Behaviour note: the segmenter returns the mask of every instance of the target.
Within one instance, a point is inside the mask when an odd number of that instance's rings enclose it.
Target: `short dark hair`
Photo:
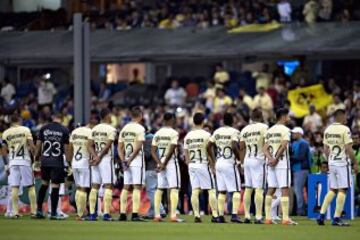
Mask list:
[[[103,120],[104,119],[111,113],[109,109],[107,108],[103,108],[100,112],[100,118]]]
[[[193,117],[193,121],[195,125],[198,125],[202,124],[205,118],[204,114],[200,112],[197,112]]]
[[[230,113],[225,113],[223,117],[223,121],[225,125],[229,126],[233,125],[233,115]]]
[[[289,114],[289,110],[285,108],[281,108],[277,110],[276,115],[276,119],[279,120],[284,116],[288,115]]]
[[[251,114],[251,119],[254,121],[262,121],[263,117],[262,115],[262,111],[258,108],[256,108],[256,110],[255,108]]]
[[[323,161],[322,160],[321,165],[328,165],[328,161]]]
[[[163,120],[164,118],[164,121],[168,122],[169,121],[176,118],[174,113],[168,112],[167,111],[164,115]]]
[[[21,118],[20,117],[17,113],[15,113],[11,115],[10,119],[11,123],[15,123],[20,122]]]
[[[142,115],[142,111],[141,108],[136,106],[136,107],[131,108],[130,113],[131,117],[133,118],[137,118],[141,116]]]
[[[344,109],[338,109],[334,111],[333,115],[335,118],[341,115],[345,115],[345,113],[346,113]]]

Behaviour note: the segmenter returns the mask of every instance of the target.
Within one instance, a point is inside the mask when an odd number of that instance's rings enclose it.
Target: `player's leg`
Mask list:
[[[41,174],[42,184],[38,192],[37,201],[37,212],[36,217],[40,219],[41,219],[45,218],[43,214],[43,204],[49,185],[49,183],[51,179],[51,168],[49,167],[41,166]]]
[[[90,187],[90,171],[87,167],[83,169],[75,169],[74,172],[74,178],[75,182],[77,185],[76,194],[75,198],[76,198],[77,211],[77,215],[79,219],[83,220],[86,207],[87,193],[87,189],[91,188]]]
[[[50,175],[51,173],[51,192],[50,196],[51,200],[51,212],[50,219],[53,220],[61,220],[65,218],[57,213],[59,199],[60,197],[59,193],[60,189],[60,185],[65,182],[65,173],[63,168],[57,168],[53,167],[55,168],[51,168]]]
[[[11,188],[11,196],[12,214],[13,218],[20,218],[19,211],[18,202],[19,198],[18,193],[19,195],[19,189],[21,181],[21,177],[20,166],[12,166],[9,168],[10,174],[8,179],[9,181],[9,185]]]
[[[173,165],[168,165],[166,171],[166,177],[169,184],[170,194],[170,213],[171,221],[174,222],[183,222],[183,220],[178,218],[177,215],[177,210],[179,199],[179,192],[181,185],[180,170],[177,162]]]
[[[195,219],[194,221],[197,223],[201,222],[200,213],[199,196],[201,191],[200,187],[201,187],[200,183],[199,174],[200,170],[196,168],[189,167],[189,173],[190,181],[192,189],[191,196],[191,203]]]
[[[224,168],[225,176],[225,181],[227,193],[228,192],[232,193],[232,209],[231,222],[236,223],[241,223],[243,222],[238,215],[238,211],[240,206],[241,198],[241,193],[240,195],[241,187],[241,183],[239,170],[237,166],[231,165],[229,165]]]
[[[351,224],[344,222],[343,222],[341,218],[345,203],[347,190],[351,187],[352,182],[351,180],[352,176],[351,175],[351,171],[350,167],[346,166],[342,166],[344,167],[337,167],[337,172],[338,172],[337,176],[338,186],[339,187],[337,196],[336,201],[336,207],[334,217],[332,223],[332,225],[337,226],[348,226]]]
[[[100,173],[104,189],[104,198],[103,196],[104,211],[103,220],[106,221],[112,221],[112,219],[110,213],[110,209],[112,204],[113,192],[113,187],[115,176],[114,168],[113,164],[112,159],[108,158],[110,159],[102,159],[102,160],[99,165]]]
[[[262,211],[264,199],[265,178],[265,164],[260,164],[262,165],[256,166],[256,167],[252,173],[252,179],[255,179],[253,186],[255,189],[255,197],[254,195],[255,201],[255,219],[254,223],[257,224],[262,224]]]
[[[100,173],[99,166],[92,166],[91,169],[91,188],[89,196],[89,208],[90,214],[88,220],[92,221],[96,221],[97,219],[97,215],[95,211],[98,195],[99,190],[102,182]]]
[[[271,214],[271,207],[274,193],[278,187],[278,185],[276,177],[275,170],[273,167],[269,167],[267,172],[267,176],[268,188],[265,199],[265,223],[267,224],[271,224],[276,223],[272,221]]]
[[[36,193],[34,183],[34,178],[32,168],[29,166],[20,166],[21,178],[21,185],[27,188],[28,192],[29,201],[30,201],[31,216],[33,219],[36,215]]]
[[[317,221],[318,225],[324,225],[325,218],[325,214],[330,204],[336,195],[338,187],[337,174],[335,166],[331,166],[330,164],[329,168],[328,181],[330,190],[328,192],[325,197],[321,207],[319,217],[318,215]]]
[[[217,203],[218,201],[218,206],[219,220],[218,218],[219,223],[225,223],[225,216],[224,218],[225,212],[226,193],[227,187],[226,189],[225,177],[225,173],[223,172],[223,168],[220,164],[216,164],[216,178],[218,194]]]
[[[281,190],[281,195],[280,202],[282,210],[282,224],[287,225],[296,225],[297,223],[293,221],[289,218],[289,189],[291,185],[291,176],[290,169],[275,169],[276,177],[279,187]]]
[[[250,166],[244,166],[245,185],[245,189],[243,198],[244,206],[244,210],[245,216],[244,223],[251,223],[250,206],[251,208],[251,200],[253,189],[252,179],[251,168]]]
[[[154,217],[154,221],[158,221],[156,222],[162,221],[161,215],[160,211],[163,193],[168,187],[168,184],[166,176],[166,170],[163,170],[156,175],[158,175],[157,182],[157,190],[155,191],[154,200],[154,212],[155,216]]]
[[[280,204],[281,195],[281,191],[280,189],[276,189],[275,194],[274,193],[271,205],[271,219],[274,221],[278,221],[282,220],[278,217],[278,208]]]
[[[132,173],[132,182],[133,186],[132,201],[132,221],[143,221],[143,219],[139,216],[139,212],[141,200],[141,191],[145,183],[145,172],[143,167],[131,167]]]
[[[127,215],[128,194],[131,189],[131,185],[133,181],[132,176],[132,169],[129,167],[128,169],[124,171],[124,185],[120,195],[120,214],[119,221],[127,221]]]
[[[211,222],[216,223],[218,222],[218,209],[216,193],[216,186],[214,177],[211,171],[209,166],[203,166],[198,172],[199,177],[200,181],[200,188],[203,190],[207,190],[208,192],[209,205],[210,205],[212,213],[212,217]]]

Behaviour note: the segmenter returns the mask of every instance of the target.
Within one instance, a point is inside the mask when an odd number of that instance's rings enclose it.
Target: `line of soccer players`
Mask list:
[[[276,189],[281,189],[282,225],[297,225],[289,216],[289,190],[291,183],[289,148],[291,131],[286,126],[289,120],[288,110],[282,108],[276,112],[277,123],[270,128],[263,122],[261,110],[255,109],[251,115],[251,122],[241,132],[233,127],[233,115],[226,112],[223,117],[223,126],[211,133],[204,129],[205,117],[203,113],[195,113],[193,117],[194,128],[184,137],[184,153],[189,172],[192,189],[191,201],[196,223],[201,222],[199,207],[199,194],[203,191],[208,191],[209,202],[212,212],[212,223],[225,223],[225,205],[227,193],[232,193],[232,213],[230,221],[236,223],[252,223],[250,209],[253,190],[255,190],[254,200],[256,212],[254,224],[277,224],[271,217],[271,205]],[[35,218],[44,218],[42,206],[50,183],[51,185],[51,212],[50,219],[58,220],[63,218],[57,214],[57,205],[59,197],[59,185],[64,182],[64,158],[71,163],[74,178],[77,188],[75,196],[78,220],[97,220],[96,206],[100,186],[104,187],[103,202],[103,221],[112,221],[110,210],[113,194],[112,190],[115,178],[113,149],[118,130],[110,125],[111,119],[110,111],[104,108],[100,113],[101,123],[93,116],[88,125],[76,128],[71,134],[61,123],[60,116],[55,115],[52,122],[42,127],[35,146],[29,129],[21,125],[21,119],[15,115],[11,118],[12,126],[3,133],[4,153],[9,157],[9,183],[12,188],[11,194],[14,218],[19,218],[18,203],[19,186],[28,187],[31,210],[31,216]],[[355,158],[351,148],[352,143],[350,129],[343,124],[346,118],[344,110],[337,110],[334,114],[335,122],[328,127],[324,134],[325,153],[329,161],[329,173],[330,191],[326,196],[317,223],[323,225],[327,208],[337,193],[335,216],[332,225],[348,226],[341,219],[346,193],[351,184],[351,162],[355,163]],[[145,170],[144,153],[145,129],[141,124],[143,118],[141,108],[135,107],[130,110],[131,121],[121,129],[118,139],[118,151],[124,175],[124,185],[120,197],[120,214],[119,221],[127,221],[127,205],[128,195],[132,190],[132,221],[144,221],[139,215],[140,195],[145,182]],[[157,164],[158,182],[154,198],[155,222],[163,221],[160,212],[163,192],[169,189],[170,195],[170,222],[183,222],[176,214],[181,183],[177,149],[179,142],[179,133],[174,129],[177,117],[172,113],[165,113],[163,117],[163,127],[156,132],[152,142],[151,155]],[[40,163],[42,183],[36,199],[31,156],[35,157],[35,162]],[[240,167],[244,168],[245,183],[244,202],[245,217],[243,221],[237,214],[241,199]],[[268,189],[265,196],[265,218],[263,222],[264,189]],[[85,217],[87,198],[89,203],[89,215]],[[354,170],[357,173],[357,164],[353,164]]]

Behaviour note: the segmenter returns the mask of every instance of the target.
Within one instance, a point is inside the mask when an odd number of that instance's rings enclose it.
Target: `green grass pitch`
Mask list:
[[[140,223],[124,222],[105,222],[101,221],[93,222],[81,222],[75,221],[73,217],[63,221],[37,220],[31,220],[27,215],[21,219],[17,220],[0,218],[0,239],[7,240],[25,240],[29,239],[44,240],[58,239],[67,240],[102,240],[107,239],[140,240],[144,239],[149,240],[189,239],[204,240],[209,240],[213,239],[220,240],[225,239],[282,240],[288,239],[295,240],[304,240],[308,239],[325,240],[346,240],[359,239],[360,233],[360,219],[358,218],[351,222],[351,227],[332,227],[328,221],[326,226],[317,226],[315,222],[304,218],[293,218],[300,224],[296,226],[268,225],[220,224],[213,224],[209,222],[209,217],[203,217],[203,223],[195,224],[191,216],[184,216],[186,223],[176,223],[164,222],[160,223],[148,222]]]

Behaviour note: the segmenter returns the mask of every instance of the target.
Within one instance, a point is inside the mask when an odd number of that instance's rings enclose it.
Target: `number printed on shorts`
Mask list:
[[[48,157],[52,156],[53,157],[59,157],[61,154],[61,144],[59,142],[55,142],[45,141],[43,145],[43,156]]]

